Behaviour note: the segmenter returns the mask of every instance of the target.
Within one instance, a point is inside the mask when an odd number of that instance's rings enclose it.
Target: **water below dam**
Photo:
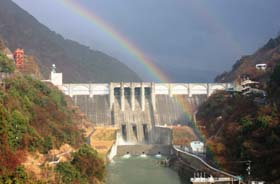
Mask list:
[[[114,158],[114,161],[108,165],[107,172],[108,173],[107,178],[107,184],[184,184],[180,180],[179,176],[178,176],[177,172],[167,167],[162,166],[159,162],[163,159],[163,157],[159,158],[147,156],[130,156],[126,156]]]

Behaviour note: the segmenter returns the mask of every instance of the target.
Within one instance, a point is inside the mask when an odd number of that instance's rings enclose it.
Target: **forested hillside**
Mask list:
[[[213,153],[215,159],[221,167],[234,172],[237,175],[247,176],[247,165],[244,163],[240,163],[240,161],[252,160],[252,174],[253,178],[261,179],[273,183],[280,183],[280,169],[279,165],[280,159],[280,89],[280,65],[278,64],[274,69],[272,73],[265,82],[266,90],[268,93],[265,104],[260,104],[255,101],[255,95],[246,96],[239,93],[219,92],[211,96],[200,108],[198,114],[198,121],[202,131],[206,139],[206,141],[210,149]]]
[[[0,81],[0,183],[62,183],[98,183],[104,181],[104,165],[103,161],[94,150],[85,144],[85,133],[82,128],[83,120],[79,114],[79,110],[73,107],[68,99],[55,87],[19,73],[14,73],[15,68],[13,62],[0,52],[0,71],[10,75],[5,79]],[[57,156],[50,154],[66,146],[72,149],[65,150],[69,158],[57,165],[52,163]]]

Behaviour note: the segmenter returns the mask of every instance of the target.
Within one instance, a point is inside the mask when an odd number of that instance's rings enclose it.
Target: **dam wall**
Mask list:
[[[163,127],[159,127],[155,126],[153,130],[153,140],[155,141],[152,141],[156,144],[172,145],[172,129]]]
[[[193,113],[197,110],[198,106],[204,102],[207,98],[207,96],[202,94],[203,95],[194,95],[190,97],[191,96],[185,95],[174,95],[171,97],[168,95],[156,95],[156,107],[157,111],[155,113],[155,124],[158,125],[174,125],[178,124],[185,125],[189,125],[192,118]]]
[[[142,124],[146,124],[148,127],[154,125],[161,125],[188,124],[192,115],[200,104],[206,100],[208,96],[209,96],[217,90],[225,90],[233,86],[229,83],[213,83],[209,84],[205,83],[110,83],[108,84],[64,84],[58,87],[66,94],[72,97],[76,105],[78,105],[91,121],[101,125],[115,125],[119,127],[123,124],[129,123]]]
[[[112,126],[119,128],[120,138],[122,145],[141,144],[165,144],[169,146],[170,142],[171,133],[167,130],[159,128],[156,126],[175,125],[179,124],[184,125],[191,125],[192,117],[198,106],[202,103],[213,93],[217,90],[225,90],[233,86],[229,83],[213,83],[209,84],[205,83],[125,83],[96,84],[63,84],[58,86],[65,94],[71,96],[74,102],[89,119],[97,125]]]
[[[109,99],[108,95],[98,95],[90,97],[91,96],[85,95],[74,95],[76,96],[72,96],[72,98],[74,102],[75,105],[79,106],[80,109],[91,121],[96,123],[100,125],[113,125],[112,113],[109,107]]]

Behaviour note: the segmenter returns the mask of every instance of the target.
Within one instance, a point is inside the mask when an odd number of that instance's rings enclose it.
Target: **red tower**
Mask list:
[[[24,63],[24,50],[22,49],[16,49],[14,53],[14,57],[17,68],[19,66],[22,66]]]

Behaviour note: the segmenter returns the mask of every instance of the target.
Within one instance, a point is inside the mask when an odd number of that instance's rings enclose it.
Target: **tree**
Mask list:
[[[269,98],[270,98],[272,103],[276,103],[279,108],[280,104],[280,64],[277,64],[270,78],[270,80],[268,84],[268,90]]]
[[[23,137],[26,132],[27,134],[28,124],[27,126],[28,120],[20,111],[16,110],[15,110],[11,113],[10,128],[9,126],[8,136],[9,146],[10,144],[11,148],[15,149],[19,147]]]
[[[15,66],[13,62],[13,61],[8,58],[3,54],[0,51],[0,72],[9,73],[10,73],[14,72],[15,68]]]
[[[80,173],[71,163],[67,162],[62,162],[57,165],[56,170],[59,174],[57,179],[63,182],[64,183],[70,184],[75,183],[84,183],[81,177]]]
[[[97,152],[89,146],[87,145],[83,145],[78,151],[74,153],[72,163],[80,172],[82,176],[84,176],[88,178],[88,182],[91,183],[96,179],[102,181],[104,180],[105,170],[105,166],[104,161],[100,158],[98,156]]]

